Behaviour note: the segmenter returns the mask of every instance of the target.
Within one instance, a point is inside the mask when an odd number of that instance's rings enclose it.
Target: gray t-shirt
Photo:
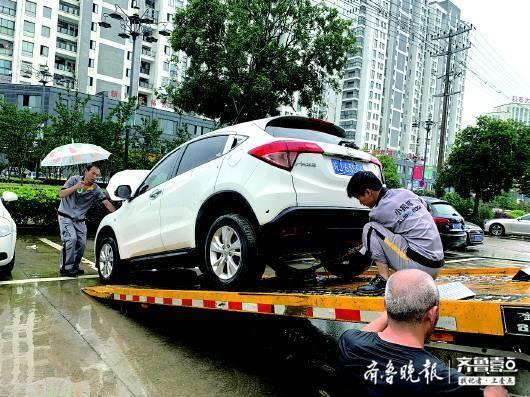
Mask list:
[[[442,260],[444,256],[442,242],[436,225],[430,213],[427,208],[425,201],[409,190],[403,189],[389,189],[370,212],[370,220],[379,223],[394,233],[400,235],[405,238],[411,249],[429,259],[436,261]]]
[[[103,201],[108,199],[104,192],[95,182],[89,190],[79,190],[66,197],[62,197],[58,211],[68,215],[76,220],[84,220],[85,215],[92,206],[95,201]],[[82,180],[82,176],[72,176],[67,180],[62,189],[70,188]]]

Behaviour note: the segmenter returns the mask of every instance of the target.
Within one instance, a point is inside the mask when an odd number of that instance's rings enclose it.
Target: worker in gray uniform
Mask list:
[[[61,265],[60,270],[61,275],[73,277],[85,273],[79,267],[86,245],[86,232],[85,215],[96,201],[101,201],[110,212],[114,212],[116,209],[108,199],[105,193],[95,182],[101,174],[100,168],[96,165],[91,164],[86,167],[85,172],[83,176],[73,176],[68,179],[59,193],[61,199],[58,211],[58,218],[61,236],[61,240],[63,244]]]
[[[411,191],[404,189],[388,189],[383,186],[381,181],[374,173],[367,171],[362,171],[353,175],[347,187],[347,196],[357,198],[362,204],[370,208],[369,221],[364,227],[362,236],[363,246],[361,253],[369,256],[374,260],[378,270],[378,275],[367,285],[358,288],[357,292],[361,295],[379,295],[385,292],[386,281],[390,275],[390,269],[397,271],[405,269],[419,269],[436,278],[444,264],[444,254],[441,239],[435,223],[428,209],[427,203]]]

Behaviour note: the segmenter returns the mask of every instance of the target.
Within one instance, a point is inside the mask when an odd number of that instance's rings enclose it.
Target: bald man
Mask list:
[[[509,397],[505,388],[498,386],[487,386],[483,392],[475,387],[459,386],[457,379],[463,375],[454,369],[450,369],[445,363],[424,349],[425,340],[429,338],[433,331],[439,316],[439,297],[438,290],[431,276],[425,272],[415,269],[410,269],[397,272],[390,276],[386,285],[385,298],[386,313],[360,330],[348,330],[339,338],[339,371],[342,389],[345,395],[374,396],[430,396],[464,396]]]

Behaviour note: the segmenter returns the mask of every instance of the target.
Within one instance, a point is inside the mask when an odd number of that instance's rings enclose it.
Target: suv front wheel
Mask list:
[[[204,250],[205,259],[202,270],[208,282],[219,288],[226,289],[244,286],[252,284],[261,278],[264,270],[263,262],[258,254],[257,238],[255,229],[246,217],[238,214],[227,214],[216,219],[211,225],[205,241]]]

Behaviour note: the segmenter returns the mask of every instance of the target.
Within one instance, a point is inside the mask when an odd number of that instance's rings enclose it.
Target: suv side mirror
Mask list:
[[[6,191],[2,193],[2,201],[7,202],[14,201],[18,200],[18,195],[12,192]]]
[[[132,194],[132,191],[130,186],[128,185],[121,185],[117,187],[115,191],[115,195],[120,198],[126,200],[130,198]]]

